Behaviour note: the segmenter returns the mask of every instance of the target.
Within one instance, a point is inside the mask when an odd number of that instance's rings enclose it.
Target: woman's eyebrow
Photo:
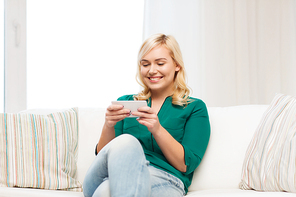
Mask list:
[[[168,59],[164,58],[159,58],[157,59],[154,60],[156,61],[166,60],[165,61]],[[139,62],[150,62],[148,60],[144,59],[143,59]]]
[[[165,58],[159,58],[154,61],[167,60],[166,58]]]

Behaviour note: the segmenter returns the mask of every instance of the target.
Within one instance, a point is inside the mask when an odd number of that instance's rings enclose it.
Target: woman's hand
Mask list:
[[[117,122],[125,118],[130,115],[130,110],[126,109],[122,109],[125,107],[121,105],[110,105],[107,109],[106,113],[105,114],[105,123],[102,129],[101,135],[99,141],[97,145],[97,152],[98,152],[108,143],[113,139],[115,138],[115,131],[114,127]]]
[[[114,127],[116,123],[120,121],[129,116],[130,116],[130,110],[126,109],[123,109],[124,106],[122,105],[110,105],[107,109],[105,116],[105,125],[108,127]]]
[[[159,122],[157,114],[153,111],[153,109],[147,106],[143,107],[140,107],[137,112],[132,112],[132,115],[139,116],[139,118],[137,118],[138,122],[143,125],[147,127],[148,129],[153,135],[157,133],[162,127]]]

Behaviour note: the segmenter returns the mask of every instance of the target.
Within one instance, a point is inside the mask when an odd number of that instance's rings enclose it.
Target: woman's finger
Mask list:
[[[119,121],[131,115],[129,114],[122,114],[124,115],[113,116],[109,116],[105,118],[109,121],[114,121],[118,120]]]
[[[144,117],[148,118],[152,116],[150,115],[156,115],[153,110],[153,109],[147,106],[142,107],[138,108],[138,111],[132,112],[132,115],[142,117]]]
[[[110,127],[115,125],[118,122],[124,119],[129,116],[130,116],[130,113],[125,113],[118,115],[108,115],[108,113],[106,113],[105,119],[105,123]]]
[[[138,112],[143,112],[150,113],[154,113],[153,109],[147,106],[142,107],[138,108]]]
[[[120,110],[114,111],[108,111],[107,109],[106,114],[106,116],[117,116],[126,114],[130,114],[130,110],[124,109]]]
[[[141,112],[135,111],[137,112],[132,112],[131,114],[138,117],[143,118],[147,118],[151,117],[151,114],[150,114],[146,112]]]
[[[116,111],[124,108],[124,106],[122,105],[112,105],[108,106],[107,110],[112,111]]]

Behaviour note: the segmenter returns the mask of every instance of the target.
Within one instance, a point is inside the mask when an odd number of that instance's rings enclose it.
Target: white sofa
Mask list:
[[[208,108],[211,126],[211,136],[208,148],[200,166],[196,170],[187,196],[192,197],[213,196],[217,197],[224,196],[266,196],[270,197],[277,196],[296,196],[296,193],[278,192],[260,192],[249,190],[243,190],[239,189],[239,185],[241,177],[241,172],[246,150],[264,112],[268,106],[264,105],[247,105],[243,106],[238,106],[218,108],[218,107]],[[79,108],[78,112],[79,122],[79,138],[78,161],[77,165],[78,169],[78,175],[77,179],[82,183],[86,172],[91,163],[95,157],[94,152],[94,148],[99,138],[102,125],[104,121],[105,109],[93,108]],[[83,196],[82,192],[58,191],[51,190],[31,189],[20,188],[0,187],[0,197],[20,196],[25,197],[50,197]],[[57,111],[57,110],[36,109],[38,110],[28,110],[22,113],[46,114]]]

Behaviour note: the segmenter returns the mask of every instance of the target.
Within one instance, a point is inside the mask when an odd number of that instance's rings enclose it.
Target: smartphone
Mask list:
[[[147,106],[147,102],[142,100],[140,101],[112,101],[112,104],[119,105],[123,105],[124,107],[124,109],[128,109],[132,111],[131,112],[137,111],[138,108],[145,106]],[[131,116],[126,117],[129,118],[134,118],[138,116],[129,115]]]

